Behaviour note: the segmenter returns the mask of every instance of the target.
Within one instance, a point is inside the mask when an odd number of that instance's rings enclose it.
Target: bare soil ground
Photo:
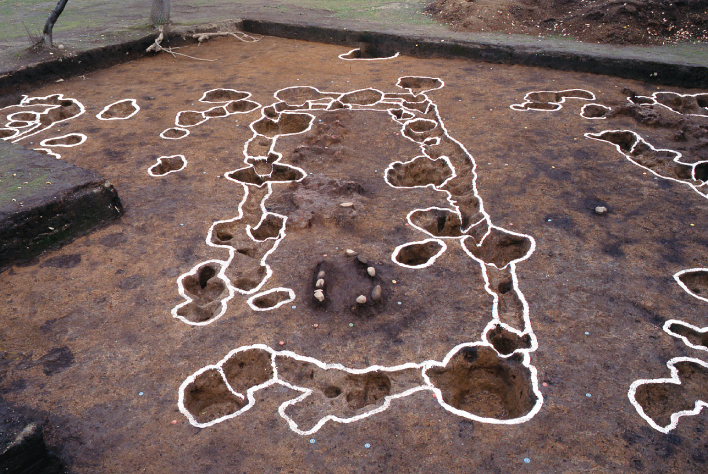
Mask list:
[[[703,0],[534,0],[434,0],[426,9],[427,13],[458,31],[489,32],[501,32],[538,35],[549,35],[574,38],[584,42],[644,45],[659,45],[683,42],[708,42],[708,1]]]
[[[48,419],[44,438],[75,473],[314,472],[703,472],[706,467],[706,414],[690,412],[705,403],[708,272],[706,268],[708,105],[704,91],[672,90],[605,76],[463,61],[404,57],[365,61],[341,60],[347,48],[267,37],[249,44],[227,37],[177,50],[206,62],[164,53],[44,87],[3,116],[4,137],[30,148],[43,148],[112,181],[126,210],[120,221],[24,265],[0,273],[0,392],[6,421],[29,412]]]

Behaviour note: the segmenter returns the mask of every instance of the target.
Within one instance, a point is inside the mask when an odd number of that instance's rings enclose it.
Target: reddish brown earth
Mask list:
[[[88,139],[77,147],[52,147],[63,159],[108,177],[118,191],[126,213],[119,221],[33,261],[1,273],[0,386],[4,406],[48,416],[45,435],[51,448],[77,473],[145,472],[700,472],[706,469],[706,413],[682,417],[667,435],[651,427],[630,402],[628,391],[635,380],[670,378],[669,359],[690,358],[678,365],[684,384],[640,385],[635,398],[653,420],[665,427],[672,414],[705,400],[703,332],[677,323],[671,327],[697,348],[662,330],[666,321],[676,318],[700,330],[707,325],[708,303],[691,296],[671,277],[678,271],[706,266],[708,199],[693,188],[708,178],[698,166],[693,182],[685,167],[708,159],[708,118],[700,116],[704,96],[658,95],[681,114],[642,98],[665,89],[610,77],[454,60],[399,58],[377,61],[338,60],[346,48],[266,37],[254,44],[224,38],[178,51],[210,62],[162,54],[35,90],[38,98],[60,93],[81,101],[87,112],[18,142],[32,149],[45,139],[81,132]],[[474,209],[473,185],[496,230],[480,249],[472,243],[481,236],[469,230],[466,251],[457,239],[462,225],[445,213],[412,214],[411,220],[446,242],[447,248],[430,267],[411,270],[392,260],[397,246],[432,238],[405,221],[410,212],[434,206],[450,208],[438,187],[451,176],[444,155],[457,165],[449,191]],[[411,117],[434,104],[440,114],[403,126],[384,110],[297,110],[298,95],[287,96],[293,116],[272,107],[276,90],[309,85],[323,92],[355,92],[338,99],[343,103],[367,103],[380,92],[407,100]],[[223,274],[243,290],[262,277],[256,260],[270,250],[283,227],[286,235],[266,260],[274,273],[253,305],[262,310],[285,300],[291,288],[296,299],[270,311],[256,311],[237,293],[217,318],[226,290],[220,271],[229,249],[206,245],[208,231],[217,220],[234,220],[242,202],[243,218],[216,228],[210,243],[233,245],[235,258]],[[207,428],[196,428],[177,407],[181,386],[186,410],[199,423],[208,423],[247,405],[225,385],[241,393],[274,377],[273,360],[283,382],[313,390],[310,399],[282,409],[302,432],[328,415],[352,417],[383,409],[354,423],[327,422],[309,435],[298,434],[277,409],[303,393],[279,383],[255,392],[253,408]],[[500,266],[531,251],[530,237],[536,249],[511,272],[489,268],[490,290],[500,297],[500,318],[527,333],[519,338],[498,326],[482,345],[494,304],[476,257]],[[134,98],[141,110],[127,120],[102,121],[95,118],[108,104]],[[206,91],[221,88],[252,93],[232,98],[225,117],[217,105],[198,101]],[[265,137],[282,134],[273,150],[283,158],[268,155],[268,140],[252,142],[248,153],[269,158],[244,164],[244,144],[253,134],[250,124]],[[440,250],[439,244],[424,244],[399,252],[398,261],[415,266]],[[678,150],[689,165],[672,163],[674,155],[631,144],[638,139],[628,131],[591,140],[584,134],[631,130],[655,148]],[[442,80],[415,80],[436,89],[415,97],[395,85],[404,75]],[[177,115],[191,134],[176,141],[158,135],[174,126]],[[689,289],[699,296],[708,291],[703,273],[685,277]],[[449,355],[449,363],[427,368],[428,386],[418,365]],[[170,312],[185,301],[178,291],[178,278],[196,304]],[[312,297],[322,270],[326,300],[321,304]],[[357,306],[357,295],[369,296],[380,285],[383,298]],[[135,109],[123,103],[102,116],[129,116]],[[575,90],[531,95],[525,110],[512,110],[529,92]],[[242,185],[223,178],[227,175],[254,183],[246,197]],[[436,160],[421,157],[420,141],[438,137],[426,146]],[[519,317],[522,304],[516,288],[528,303],[528,326]],[[275,183],[298,176],[293,166],[309,173],[300,183]],[[269,179],[274,193],[259,207],[268,185],[254,186]],[[222,361],[223,378],[215,368],[195,376],[196,371]],[[397,187],[386,185],[383,172],[397,160],[390,177]],[[416,387],[422,390],[383,403],[390,397]],[[345,254],[346,247],[357,250],[367,263]],[[237,233],[248,223],[253,240]],[[621,154],[615,144],[644,169]]]
[[[426,8],[426,12],[455,30],[479,32],[503,32],[520,34],[545,35],[574,38],[584,42],[622,44],[667,44],[691,41],[708,41],[708,0],[651,0],[647,1],[619,0],[435,0]]]

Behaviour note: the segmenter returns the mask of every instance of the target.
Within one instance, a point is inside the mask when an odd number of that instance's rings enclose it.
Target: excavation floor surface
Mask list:
[[[5,133],[27,148],[40,148],[108,179],[118,189],[125,213],[117,222],[1,274],[0,387],[4,403],[48,417],[44,437],[74,473],[171,472],[700,472],[706,469],[706,405],[708,285],[706,265],[708,100],[704,91],[670,89],[603,76],[458,60],[399,58],[346,61],[347,48],[266,37],[251,43],[228,37],[176,50],[190,57],[161,54],[34,90],[31,101],[1,111]],[[70,98],[81,103],[84,113],[46,117],[53,104]],[[44,125],[36,134],[21,136],[36,121]]]

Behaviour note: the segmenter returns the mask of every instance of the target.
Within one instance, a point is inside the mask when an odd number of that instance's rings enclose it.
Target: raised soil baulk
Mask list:
[[[348,48],[266,37],[252,43],[226,37],[176,51],[211,62],[161,54],[48,86],[30,95],[41,98],[10,125],[21,132],[36,119],[46,126],[34,135],[13,138],[26,148],[44,148],[111,181],[120,194],[125,214],[116,222],[36,260],[0,273],[2,376],[4,402],[50,416],[44,439],[75,472],[587,472],[701,472],[706,467],[705,413],[688,416],[705,402],[706,257],[707,232],[705,91],[671,89],[602,76],[444,59],[343,60]],[[86,112],[59,124],[38,118],[55,93],[80,101]]]

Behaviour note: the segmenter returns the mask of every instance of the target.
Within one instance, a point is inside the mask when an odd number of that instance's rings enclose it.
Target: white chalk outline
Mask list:
[[[678,370],[674,365],[680,362],[690,362],[702,366],[708,370],[708,363],[696,358],[686,357],[677,357],[668,361],[666,365],[671,371],[671,378],[649,379],[640,379],[633,382],[630,387],[628,394],[629,400],[643,419],[648,422],[651,427],[663,433],[668,433],[676,427],[680,418],[684,416],[689,416],[698,415],[704,407],[708,407],[708,402],[704,400],[696,400],[694,408],[690,410],[684,410],[672,413],[669,424],[665,426],[658,425],[653,419],[646,414],[643,408],[636,399],[636,391],[639,386],[647,384],[668,384],[681,385]]]
[[[162,138],[168,140],[178,140],[182,139],[186,137],[191,133],[190,130],[184,128],[178,127],[171,127],[162,131],[159,135]],[[170,130],[178,130],[183,132],[187,132],[183,135],[178,137],[169,137],[164,135],[165,133],[169,131]]]
[[[373,89],[382,94],[381,100],[369,105],[343,104],[345,109],[387,112],[390,118],[401,125],[400,132],[402,136],[414,142],[420,147],[422,154],[409,161],[424,157],[433,160],[427,149],[439,145],[444,138],[457,147],[463,166],[468,166],[473,194],[478,202],[475,215],[482,216],[462,230],[462,236],[446,238],[459,240],[463,251],[481,266],[485,290],[493,299],[492,318],[484,329],[481,341],[460,344],[447,354],[443,362],[427,361],[421,364],[408,363],[390,368],[372,366],[365,369],[348,369],[338,364],[326,364],[313,358],[302,356],[286,351],[277,353],[313,363],[323,368],[335,368],[353,373],[365,373],[375,370],[399,370],[405,368],[421,368],[428,386],[417,387],[392,396],[387,396],[381,406],[351,418],[345,419],[330,415],[323,417],[311,430],[301,431],[295,422],[287,417],[285,409],[309,396],[312,390],[293,386],[283,381],[276,382],[303,392],[301,396],[283,403],[279,409],[280,416],[287,420],[291,429],[300,434],[310,434],[315,432],[329,420],[345,423],[355,421],[385,410],[393,399],[401,398],[421,390],[433,390],[443,408],[460,416],[483,422],[505,424],[523,423],[533,417],[541,409],[543,398],[539,390],[536,370],[530,363],[530,353],[538,348],[537,339],[531,328],[528,303],[519,289],[515,264],[530,257],[535,250],[536,242],[531,236],[493,226],[477,189],[476,161],[461,143],[450,136],[439,114],[437,106],[423,92],[444,88],[444,83],[440,78],[408,76],[399,77],[396,85],[409,91],[414,102]],[[425,372],[429,367],[445,366],[462,347],[484,346],[492,348],[501,358],[511,357],[515,353],[523,354],[523,363],[530,371],[533,391],[537,398],[536,405],[525,415],[516,419],[506,420],[480,417],[447,405],[442,399],[442,393],[431,385]],[[268,114],[277,113],[276,118],[266,115],[266,107],[261,108],[261,116],[249,125],[253,135],[244,145],[244,161],[248,164],[255,160],[267,159],[271,165],[279,162],[283,155],[274,151],[279,136],[306,133],[314,126],[316,116],[302,111],[319,109],[328,105],[328,109],[344,95],[366,89],[342,93],[323,92],[312,86],[293,86],[276,91],[273,95],[279,102],[283,91],[290,89],[311,89],[316,99],[303,99],[301,104],[292,105],[282,101],[292,109],[278,111],[274,104],[268,107]],[[497,268],[494,264],[489,264],[474,256],[464,244],[468,232],[479,225],[486,225],[485,233],[476,245],[481,246],[494,228],[529,240],[530,247],[526,254],[507,263],[502,269],[508,269],[514,290],[522,305],[523,329],[517,329],[501,321],[498,312],[499,295],[490,288],[487,266]],[[267,186],[267,191],[261,201],[261,223],[267,214],[273,214],[283,218],[284,225],[278,237],[273,239],[273,245],[261,258],[260,265],[266,267],[266,274],[257,287],[248,291],[240,290],[232,286],[224,272],[233,260],[236,250],[233,246],[213,243],[212,237],[215,226],[225,222],[234,222],[243,218],[243,206],[248,198],[250,186],[256,185],[234,179],[229,175],[235,171],[225,173],[226,178],[242,185],[244,196],[238,208],[238,215],[231,219],[214,222],[209,230],[206,241],[209,246],[229,249],[229,257],[227,261],[209,260],[222,266],[218,276],[226,282],[230,292],[227,298],[221,300],[221,311],[214,317],[201,323],[193,323],[177,315],[178,309],[192,301],[185,293],[181,282],[187,274],[178,277],[179,292],[187,300],[173,308],[171,315],[189,324],[196,325],[210,324],[220,318],[226,310],[226,303],[237,293],[251,295],[249,305],[273,273],[266,261],[269,255],[274,252],[285,235],[287,217],[266,211],[265,203],[273,191],[272,186],[277,181],[267,181],[257,187]],[[204,367],[185,380],[180,388],[179,408],[194,426],[205,427],[238,416],[256,403],[252,393],[277,381],[277,368],[273,366],[275,377],[270,381],[247,390],[248,404],[236,412],[203,424],[198,423],[184,406],[184,389],[200,374],[212,368],[220,369],[220,365],[238,351],[259,348],[269,351],[274,359],[276,352],[264,345],[256,344],[240,347],[232,351],[218,364]],[[310,115],[311,119],[308,127],[304,131],[267,137],[256,132],[253,125],[264,118],[278,124],[283,114],[301,114]],[[521,337],[528,335],[531,341],[531,347],[517,349],[506,355],[499,354],[487,338],[489,331],[500,326]],[[442,188],[459,175],[450,157],[441,155],[434,159],[444,158],[453,173],[439,187],[432,184],[411,187],[428,187],[444,193],[451,208],[439,208],[457,214],[462,224],[461,211],[450,191]],[[418,120],[426,120],[434,123],[440,135],[434,138],[412,137],[405,135],[406,127]],[[436,241],[442,246],[441,251],[423,265],[412,267],[396,262],[395,256],[403,246],[415,243],[410,241],[395,248],[391,259],[401,267],[421,268],[431,265],[447,248],[447,244],[436,235],[421,242]],[[249,143],[261,138],[271,141],[266,156],[253,157],[248,154]],[[416,79],[430,79],[434,86],[429,88],[403,87],[402,83]],[[396,117],[392,109],[401,109],[406,119]],[[302,171],[302,180],[307,175],[304,170],[282,163],[278,164]],[[195,266],[188,274],[194,275],[204,262]],[[250,225],[246,225],[247,234],[253,241]],[[409,221],[412,213],[422,209],[415,209],[408,214]],[[385,178],[385,182],[391,187],[396,188]],[[225,383],[226,378],[220,370]],[[271,177],[272,172],[264,177]]]
[[[508,419],[501,419],[481,417],[465,411],[454,408],[444,401],[442,392],[432,384],[427,374],[430,368],[446,367],[452,358],[463,348],[476,346],[494,348],[488,343],[476,342],[459,344],[447,353],[441,362],[430,360],[419,363],[411,362],[389,367],[373,365],[363,369],[352,369],[337,363],[326,363],[314,358],[300,355],[291,351],[277,351],[263,344],[255,344],[242,346],[231,351],[217,363],[205,366],[186,378],[179,388],[178,408],[194,427],[205,428],[238,416],[253,407],[256,402],[254,395],[260,389],[276,384],[304,393],[283,403],[278,408],[279,415],[286,420],[291,430],[300,435],[309,435],[316,432],[329,421],[348,424],[387,410],[393,400],[406,397],[420,391],[431,391],[436,395],[436,399],[443,408],[459,416],[475,421],[494,424],[510,425],[524,423],[536,415],[543,405],[544,398],[538,387],[536,368],[530,364],[530,356],[526,352],[521,363],[530,373],[531,389],[537,400],[530,411],[521,417]],[[390,395],[386,395],[382,404],[352,417],[346,418],[330,415],[323,416],[310,430],[301,430],[295,421],[285,413],[287,408],[302,401],[314,392],[314,390],[292,384],[280,378],[275,361],[277,356],[290,358],[315,365],[324,370],[332,369],[358,375],[374,372],[394,372],[410,369],[420,369],[424,384]],[[185,390],[199,375],[210,370],[217,370],[229,391],[243,400],[247,398],[249,403],[235,412],[204,423],[199,423],[185,405]],[[265,382],[247,389],[246,396],[234,390],[229,384],[222,367],[235,354],[255,349],[269,352],[273,377]]]
[[[433,265],[435,261],[439,257],[447,250],[447,246],[444,241],[437,238],[430,238],[422,241],[407,242],[396,247],[395,248],[391,256],[391,260],[398,265],[405,268],[416,269],[422,269]],[[421,245],[428,242],[435,242],[439,244],[440,248],[437,253],[428,259],[425,263],[418,265],[408,265],[400,262],[396,258],[403,248],[414,245]]]
[[[708,352],[708,347],[704,345],[695,345],[690,342],[687,337],[671,331],[670,327],[675,324],[687,327],[692,330],[700,334],[708,333],[708,327],[701,328],[680,320],[674,319],[666,321],[663,327],[664,331],[673,337],[677,338],[683,341],[685,345],[694,349]]]
[[[205,91],[200,99],[198,100],[199,102],[215,104],[224,104],[230,102],[248,99],[253,95],[249,92],[226,88],[216,88]],[[244,98],[238,99],[231,99],[220,101],[211,101],[205,100],[208,93],[215,91],[226,91],[233,92],[241,94],[246,94]]]
[[[335,99],[343,104],[343,105],[351,107],[372,107],[377,104],[381,103],[384,99],[385,94],[381,91],[377,89],[371,88],[362,88],[364,89],[359,89],[348,92],[342,93]],[[370,91],[378,92],[381,96],[375,102],[364,104],[359,103],[355,102],[343,102],[342,99],[348,96],[352,96],[359,92],[367,92]]]
[[[521,104],[512,104],[509,106],[512,110],[519,111],[530,111],[551,112],[561,110],[566,99],[573,100],[578,100],[593,101],[597,99],[594,93],[590,91],[582,89],[564,89],[566,90],[554,91],[533,91],[529,92],[525,95]],[[530,100],[529,97],[531,94],[546,93],[559,94],[565,92],[570,92],[573,91],[581,91],[589,94],[593,97],[589,99],[578,97],[561,97],[561,101],[553,101],[543,102]],[[541,109],[526,106],[533,103],[553,104],[556,107],[552,109]]]
[[[695,178],[695,172],[696,168],[699,164],[708,163],[708,161],[700,161],[693,163],[687,163],[680,160],[682,156],[680,152],[669,149],[660,149],[656,148],[645,140],[636,132],[629,130],[606,130],[596,133],[584,133],[585,137],[613,145],[617,150],[621,154],[634,164],[650,172],[654,175],[660,178],[676,182],[690,186],[694,191],[703,197],[708,199],[708,180],[699,185],[677,178],[662,175],[652,169],[642,165],[635,161],[631,154],[640,143],[645,145],[655,152],[669,152],[676,155],[672,161],[682,165],[692,167],[691,175],[694,181],[701,181]],[[620,145],[611,142],[599,137],[606,133],[628,133],[634,136],[635,140],[628,153],[623,152]],[[704,188],[703,190],[698,188]]]
[[[1,139],[5,141],[14,139],[15,138],[21,133],[19,129],[18,128],[10,127],[4,127],[0,130],[11,130],[14,132],[13,135],[8,135],[10,136],[0,138]]]
[[[689,289],[680,278],[684,274],[689,273],[700,272],[700,271],[704,272],[708,272],[708,268],[691,268],[689,269],[685,269],[678,272],[673,275],[673,277],[680,287],[690,295],[698,299],[703,301],[708,302],[708,297],[699,296]]]
[[[48,148],[34,148],[35,151],[44,152],[45,152],[46,155],[53,156],[57,159],[61,159],[61,155],[60,154],[55,152]]]
[[[189,128],[197,126],[209,120],[209,117],[205,117],[203,111],[187,110],[182,110],[176,114],[174,123],[176,128]],[[203,119],[193,124],[180,124],[180,117],[184,114],[188,113],[194,113],[200,115]]]
[[[392,59],[398,57],[400,54],[400,52],[396,52],[393,56],[373,58],[364,58],[358,57],[360,58],[345,57],[352,54],[356,51],[360,51],[360,48],[355,48],[345,53],[338,55],[338,59],[353,61],[372,61]]]
[[[184,155],[178,154],[176,155],[169,155],[161,156],[155,160],[157,162],[148,168],[147,172],[150,176],[160,178],[165,176],[171,173],[181,171],[185,169],[188,162]],[[153,169],[160,165],[163,158],[174,158],[177,157],[181,157],[183,164],[179,169],[175,170],[170,170],[163,174],[157,174],[153,173]]]
[[[40,147],[61,147],[68,148],[81,145],[86,142],[87,136],[81,133],[77,133],[73,132],[75,133],[70,133],[56,137],[52,137],[45,139],[40,142]],[[71,144],[49,144],[45,142],[62,139],[69,137],[73,137],[77,135],[80,139],[79,143]]]
[[[36,121],[40,113],[32,111],[23,111],[21,110],[10,114],[6,116],[7,120],[11,122],[15,121],[18,122],[25,122],[31,124]],[[35,117],[31,120],[24,120],[15,118],[13,117],[20,114],[31,114]],[[10,126],[7,128],[23,128],[26,126],[20,127],[14,127]]]
[[[231,89],[211,89],[214,90],[228,90],[245,94],[248,94],[243,99],[223,101],[221,102],[213,102],[202,100],[209,91],[205,92],[199,101],[208,104],[221,104],[202,111],[190,110],[183,110],[178,112],[175,117],[175,127],[169,127],[183,130],[201,125],[211,119],[218,119],[239,114],[247,114],[255,111],[262,107],[260,103],[250,100],[251,95],[252,94],[244,91],[238,91]],[[202,119],[193,125],[181,124],[180,119],[181,115],[189,112],[201,115]],[[242,102],[241,101],[247,102],[256,106],[251,109],[244,111],[240,111],[228,112],[227,107],[232,103]],[[206,113],[217,108],[222,108],[226,111],[225,115],[213,116],[207,116]],[[169,129],[165,129],[160,135],[162,139],[171,139],[169,138],[162,135]],[[185,138],[187,135],[181,137],[172,139],[178,139]]]
[[[675,155],[674,162],[691,167],[691,176],[694,181],[701,181],[696,178],[695,170],[698,165],[708,161],[701,161],[694,163],[687,163],[680,161],[682,154],[678,151],[667,149],[658,149],[646,141],[636,132],[629,130],[606,130],[598,133],[584,133],[585,137],[612,144],[620,154],[624,155],[630,162],[652,173],[657,177],[689,185],[692,189],[703,197],[708,198],[708,182],[697,185],[686,180],[665,176],[635,161],[632,154],[637,146],[641,143],[645,145],[654,152],[668,152]],[[643,418],[655,429],[663,433],[667,433],[674,429],[682,416],[690,416],[699,414],[703,407],[707,407],[708,403],[704,400],[696,400],[693,410],[685,410],[673,413],[670,418],[671,422],[666,426],[661,426],[645,413],[643,407],[636,401],[636,391],[639,386],[646,384],[659,384],[668,383],[682,385],[675,364],[679,362],[691,362],[696,363],[708,369],[708,364],[698,359],[687,357],[678,357],[667,362],[667,367],[671,372],[671,378],[653,379],[640,379],[633,382],[628,392],[628,398],[639,414]],[[700,333],[708,332],[708,327],[700,328],[676,319],[666,321],[662,329],[670,335],[680,339],[688,346],[694,349],[708,351],[708,347],[691,344],[687,337],[675,333],[669,329],[672,324],[682,325]],[[635,140],[626,154],[619,145],[599,137],[606,133],[628,133],[634,136]],[[683,114],[659,102],[656,98],[657,93],[662,94],[667,92],[654,92],[651,97],[643,96],[636,96],[641,98],[651,100],[653,103],[638,104],[633,101],[631,97],[627,98],[630,103],[641,106],[659,105],[681,115],[708,116],[703,114]],[[695,294],[678,278],[687,272],[698,271],[708,271],[705,267],[679,271],[673,277],[681,287],[693,297],[708,302],[708,299]],[[545,110],[528,108],[525,106],[533,101],[528,101],[528,93],[524,98],[524,104],[514,104],[509,107],[515,110]],[[587,119],[603,119],[607,117],[589,117],[585,116],[586,106],[595,105],[610,110],[610,108],[601,104],[584,104],[579,115]],[[668,92],[683,97],[696,96],[700,94],[680,94]],[[559,106],[553,110],[561,110],[563,101],[558,103],[550,102]],[[706,192],[701,192],[700,188],[704,188]],[[483,334],[486,338],[487,329]]]
[[[220,318],[227,311],[227,304],[234,296],[236,289],[231,285],[229,280],[225,273],[227,267],[233,257],[233,252],[226,262],[214,259],[200,262],[193,267],[190,271],[179,276],[177,281],[179,294],[186,300],[174,307],[171,311],[172,316],[187,324],[195,326],[205,326]],[[216,263],[220,268],[216,275],[220,279],[226,283],[226,288],[229,294],[224,298],[219,300],[220,306],[219,312],[211,318],[200,322],[192,321],[178,314],[178,310],[194,301],[186,292],[184,288],[183,281],[187,276],[195,276],[201,267]]]
[[[85,112],[85,108],[82,103],[75,99],[66,97],[62,94],[51,94],[44,97],[31,97],[24,94],[19,104],[11,105],[0,109],[0,115],[9,109],[19,108],[21,109],[16,112],[5,115],[8,117],[24,111],[21,108],[35,108],[42,111],[32,110],[28,112],[35,114],[35,120],[31,122],[30,126],[14,127],[5,126],[0,129],[15,130],[16,133],[10,136],[2,138],[2,140],[10,140],[13,144],[25,138],[32,136],[49,129],[55,125],[78,117]],[[46,104],[41,102],[51,100],[59,102],[64,101],[69,101],[78,106],[80,110],[77,114],[67,118],[55,121],[48,125],[42,128],[40,121],[40,117],[47,114],[50,111],[62,106],[59,104]],[[20,128],[29,128],[23,131]]]
[[[606,113],[612,110],[611,109],[611,108],[601,104],[596,103],[593,103],[589,104],[584,104],[581,109],[580,116],[586,119],[591,120],[603,120],[607,119]],[[607,112],[602,116],[598,117],[594,117],[586,116],[586,108],[591,107],[589,106],[594,106],[604,108]]]
[[[295,293],[292,289],[283,287],[276,287],[256,294],[248,298],[247,302],[250,307],[255,311],[267,311],[279,308],[279,307],[292,302],[296,299]],[[271,307],[265,308],[260,308],[256,306],[253,302],[255,299],[274,292],[288,292],[288,299],[279,302],[275,305]]]
[[[438,77],[422,76],[402,76],[398,78],[396,85],[398,87],[407,90],[415,96],[422,95],[425,97],[424,101],[430,100],[424,92],[429,92],[434,90],[438,90],[444,87],[444,81]],[[405,87],[402,82],[409,79],[430,79],[440,84],[431,88],[427,88]],[[415,93],[414,90],[419,90],[418,94]]]
[[[699,108],[705,109],[707,113],[697,114],[685,114],[674,109],[669,106],[664,104],[660,102],[656,99],[657,94],[673,94],[682,97],[696,97],[700,95],[704,95],[708,96],[708,93],[682,94],[678,93],[669,91],[658,91],[660,92],[655,92],[650,96],[640,96],[638,95],[634,97],[644,99],[651,100],[651,103],[647,103],[639,104],[633,101],[631,96],[627,98],[629,102],[635,105],[642,106],[648,106],[657,105],[665,108],[676,114],[681,115],[708,117],[708,107],[701,107],[699,104]]]
[[[131,118],[137,114],[141,110],[138,104],[136,99],[123,99],[114,102],[104,107],[96,116],[97,119],[105,121],[114,120],[126,120]],[[109,110],[111,107],[124,102],[131,102],[135,110],[132,113],[125,117],[116,117],[102,118],[103,114]]]

